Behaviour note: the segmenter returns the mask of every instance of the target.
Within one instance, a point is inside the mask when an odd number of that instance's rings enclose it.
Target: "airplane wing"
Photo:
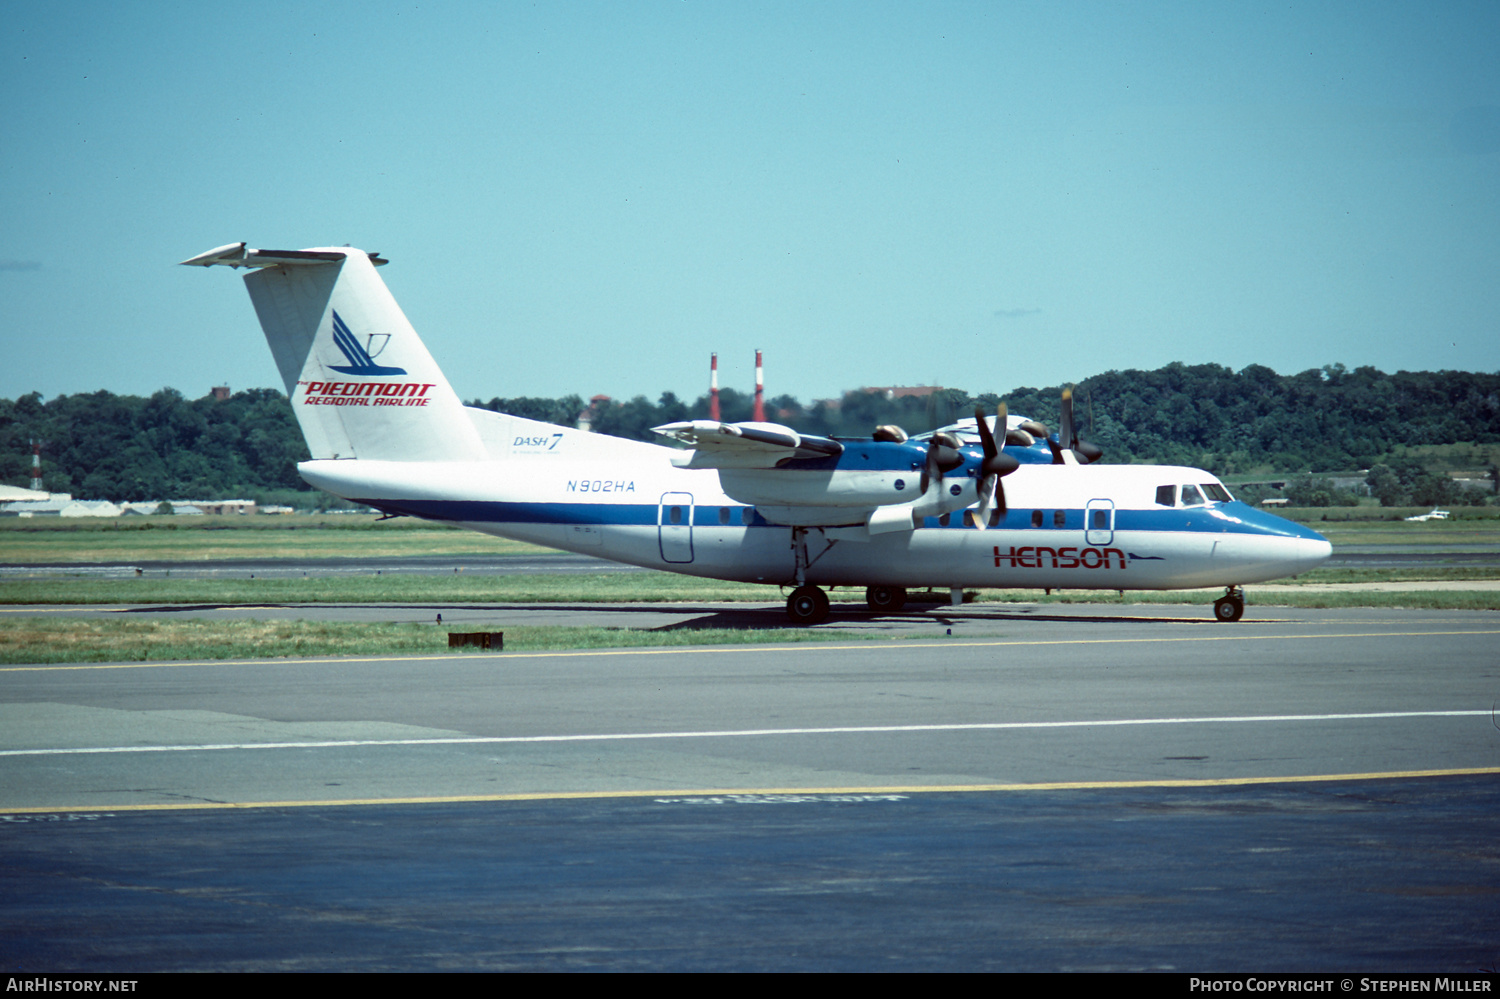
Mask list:
[[[728,424],[715,421],[700,420],[674,423],[653,428],[654,432],[688,444],[693,449],[671,460],[674,466],[686,468],[774,468],[786,461],[796,459],[836,457],[843,452],[843,445],[831,439],[801,434],[784,425],[751,422]]]

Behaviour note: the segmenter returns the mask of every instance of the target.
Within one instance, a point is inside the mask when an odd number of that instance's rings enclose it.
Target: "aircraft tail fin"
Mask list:
[[[350,248],[323,248],[293,251],[257,250],[239,242],[183,261],[185,265],[247,267],[245,282],[313,459],[352,458],[404,461],[458,461],[484,458],[486,449],[455,393],[374,268],[387,262],[377,255]]]

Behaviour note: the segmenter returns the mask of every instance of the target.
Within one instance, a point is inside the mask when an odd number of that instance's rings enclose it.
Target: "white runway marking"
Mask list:
[[[0,750],[0,757],[242,750],[467,745],[626,741],[674,739],[712,739],[778,736],[981,731],[1168,725],[1304,722],[1451,717],[1490,717],[1491,709],[1465,710],[1246,716],[1227,716],[917,725],[860,726],[633,733],[412,739],[335,740],[321,741],[25,749]]]

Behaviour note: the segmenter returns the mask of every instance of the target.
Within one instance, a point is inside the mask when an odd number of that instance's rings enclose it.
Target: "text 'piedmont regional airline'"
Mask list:
[[[356,249],[256,250],[238,242],[183,262],[252,269],[244,278],[312,456],[298,471],[314,487],[389,513],[453,522],[476,530],[627,563],[698,576],[793,587],[787,613],[799,624],[823,621],[830,607],[824,587],[864,587],[872,610],[895,610],[905,602],[907,587],[1154,590],[1224,586],[1214,611],[1219,620],[1237,621],[1243,613],[1242,585],[1300,573],[1328,559],[1332,546],[1317,533],[1234,500],[1214,475],[1185,466],[1096,466],[1099,450],[1077,439],[1066,394],[1059,435],[1001,412],[911,440],[897,428],[880,427],[871,439],[813,437],[770,423],[683,422],[655,428],[689,450],[625,440],[463,406],[375,270],[385,260]]]

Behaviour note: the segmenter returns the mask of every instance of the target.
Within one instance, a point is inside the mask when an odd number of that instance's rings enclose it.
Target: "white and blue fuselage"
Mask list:
[[[854,586],[876,589],[919,587],[1018,587],[1143,590],[1225,586],[1230,592],[1215,607],[1222,620],[1236,620],[1243,608],[1239,586],[1300,573],[1325,561],[1332,547],[1316,532],[1233,500],[1212,474],[1188,467],[1084,464],[1055,440],[996,452],[992,433],[976,426],[982,447],[960,433],[948,442],[815,438],[775,424],[689,422],[656,429],[694,450],[623,440],[463,406],[376,272],[383,259],[348,247],[285,251],[248,249],[242,242],[213,250],[183,263],[249,268],[245,280],[312,456],[298,471],[313,486],[383,511],[453,523],[487,533],[631,564],[704,577],[798,587],[787,607],[795,620],[812,622],[828,611],[823,586]]]
[[[1145,590],[1241,585],[1294,575],[1323,563],[1332,550],[1326,539],[1305,527],[1235,501],[1182,504],[1183,486],[1219,485],[1216,478],[1200,470],[1175,466],[1022,466],[1004,478],[1009,510],[985,531],[975,526],[971,509],[923,517],[913,530],[872,535],[858,526],[805,527],[808,550],[804,582],[827,586],[1095,588]],[[596,442],[628,445],[628,460],[570,457],[569,431],[550,453],[474,464],[312,460],[298,467],[305,479],[322,489],[384,511],[450,522],[478,531],[632,564],[705,577],[785,585],[798,583],[791,526],[767,520],[757,507],[727,496],[716,469],[677,469],[670,464],[673,448],[600,438]],[[1169,486],[1172,506],[1156,502]],[[945,485],[963,480],[962,472],[948,475]]]

